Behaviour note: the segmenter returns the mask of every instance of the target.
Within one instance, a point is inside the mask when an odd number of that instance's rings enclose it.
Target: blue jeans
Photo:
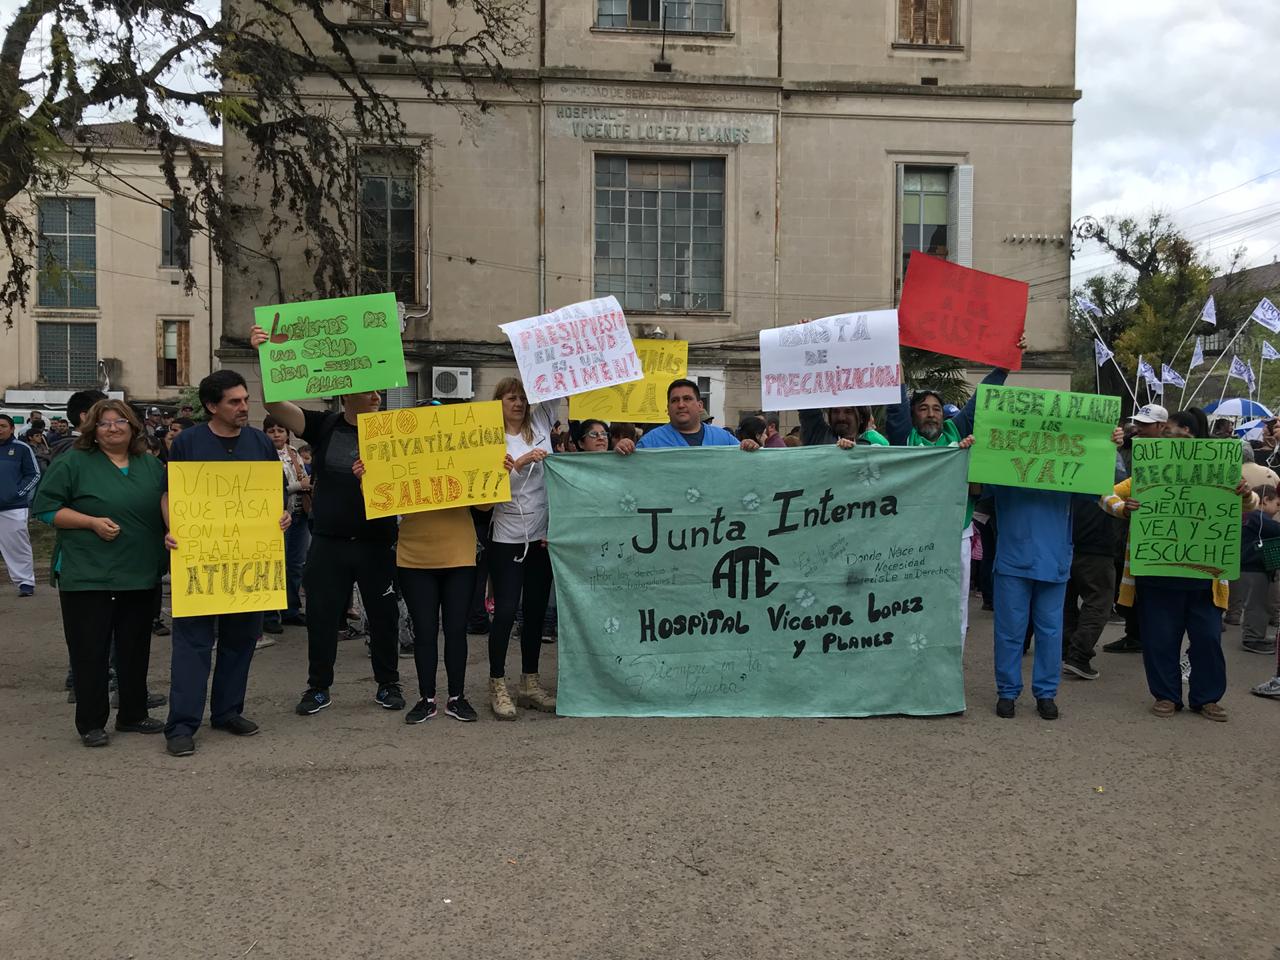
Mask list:
[[[247,613],[173,618],[170,707],[164,733],[167,738],[193,735],[202,723],[211,666],[213,662],[212,650],[216,629],[218,648],[210,699],[210,721],[215,724],[225,723],[243,712],[249,672],[257,640],[261,636],[262,613]]]
[[[1150,692],[1154,699],[1171,701],[1178,706],[1182,705],[1182,682],[1179,662],[1184,631],[1189,641],[1188,656],[1192,665],[1187,698],[1189,706],[1194,709],[1220,700],[1226,689],[1225,661],[1221,646],[1222,612],[1214,603],[1210,580],[1204,580],[1202,589],[1170,588],[1159,586],[1159,578],[1144,578],[1137,595],[1138,612],[1142,622],[1143,661]]]
[[[1062,655],[1063,614],[1067,583],[1050,582],[997,573],[993,577],[994,607],[995,678],[999,698],[1017,699],[1023,688],[1021,661],[1029,622],[1033,626],[1035,639],[1032,688],[1036,699],[1055,698],[1059,687]]]

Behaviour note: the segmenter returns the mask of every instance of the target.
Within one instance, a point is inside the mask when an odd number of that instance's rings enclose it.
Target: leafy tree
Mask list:
[[[0,45],[0,238],[9,266],[0,283],[0,307],[9,322],[14,305],[25,305],[32,278],[36,238],[20,204],[24,191],[65,186],[72,170],[99,167],[94,145],[81,145],[85,124],[108,116],[132,121],[159,149],[159,167],[172,197],[179,246],[185,245],[194,230],[207,230],[224,264],[248,253],[276,261],[275,247],[296,242],[304,252],[318,296],[352,293],[355,264],[351,242],[356,144],[424,148],[420,140],[410,144],[397,102],[381,95],[370,65],[383,58],[416,83],[415,98],[456,105],[460,110],[488,109],[480,86],[488,81],[509,82],[503,63],[526,49],[530,40],[527,0],[447,0],[452,22],[432,24],[430,32],[390,21],[404,0],[364,0],[368,19],[332,19],[336,9],[351,9],[320,0],[227,0],[220,6],[198,0],[23,0]],[[233,191],[180,130],[195,121],[235,130],[247,147],[249,175]],[[269,206],[257,224],[261,247],[253,250],[234,240],[237,212],[227,193],[262,197]],[[318,88],[327,92],[324,102],[307,95]],[[179,180],[179,165],[189,166],[189,176]],[[197,279],[187,270],[188,290]]]

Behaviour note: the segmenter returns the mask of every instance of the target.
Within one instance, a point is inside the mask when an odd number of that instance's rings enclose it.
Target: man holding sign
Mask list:
[[[361,484],[353,471],[359,456],[357,419],[360,414],[378,412],[382,400],[376,389],[341,396],[342,412],[304,410],[290,401],[266,402],[266,410],[275,420],[312,447],[313,537],[304,577],[308,608],[307,623],[309,664],[308,685],[295,710],[301,716],[313,715],[331,705],[330,688],[334,679],[339,627],[354,585],[358,585],[368,619],[372,665],[377,686],[374,699],[383,709],[402,710],[405,706],[398,673],[398,603],[395,593],[395,546],[397,529],[395,515],[367,520]],[[270,341],[266,330],[254,325],[249,340],[259,350]]]
[[[667,390],[667,404],[669,423],[655,429],[647,431],[638,443],[628,439],[619,440],[615,445],[615,450],[619,455],[628,456],[637,449],[648,449],[690,447],[739,446],[744,450],[756,450],[760,446],[750,439],[740,441],[724,429],[702,421],[704,407],[699,387],[692,380],[682,379],[671,383]]]
[[[180,594],[186,585],[181,577],[173,576],[174,614],[172,632],[170,710],[165,727],[167,751],[174,756],[188,756],[194,752],[194,734],[202,723],[216,633],[218,648],[210,702],[210,725],[238,736],[256,735],[259,726],[243,716],[248,677],[256,643],[262,631],[263,611],[179,616]],[[283,509],[283,480],[274,446],[262,431],[248,426],[249,414],[248,391],[244,379],[232,370],[219,370],[200,381],[197,394],[210,420],[181,432],[171,445],[169,463],[199,462],[214,463],[267,461],[272,464],[272,474],[280,481],[280,531],[288,530],[292,518]],[[170,517],[170,498],[167,492],[160,502],[165,521],[172,531],[164,541],[170,551],[178,550],[179,542]],[[233,556],[242,554],[243,545],[235,542],[228,552]]]

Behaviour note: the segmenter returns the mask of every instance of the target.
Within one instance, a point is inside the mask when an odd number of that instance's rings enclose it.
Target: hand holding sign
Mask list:
[[[1012,370],[1021,369],[1021,352],[1025,347],[1024,331],[1029,289],[1028,284],[960,266],[927,254],[912,252],[898,310],[900,342],[905,345]]]

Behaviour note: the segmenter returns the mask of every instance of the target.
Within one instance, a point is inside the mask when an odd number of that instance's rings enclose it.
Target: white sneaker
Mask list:
[[[1280,676],[1277,676],[1251,689],[1251,693],[1257,696],[1274,699],[1280,699]]]
[[[1185,655],[1180,658],[1180,664],[1181,676],[1184,683],[1189,682],[1191,671],[1191,664],[1188,656]]]
[[[255,649],[258,650],[275,645],[277,641],[272,637],[264,635],[258,638],[256,642]]]

